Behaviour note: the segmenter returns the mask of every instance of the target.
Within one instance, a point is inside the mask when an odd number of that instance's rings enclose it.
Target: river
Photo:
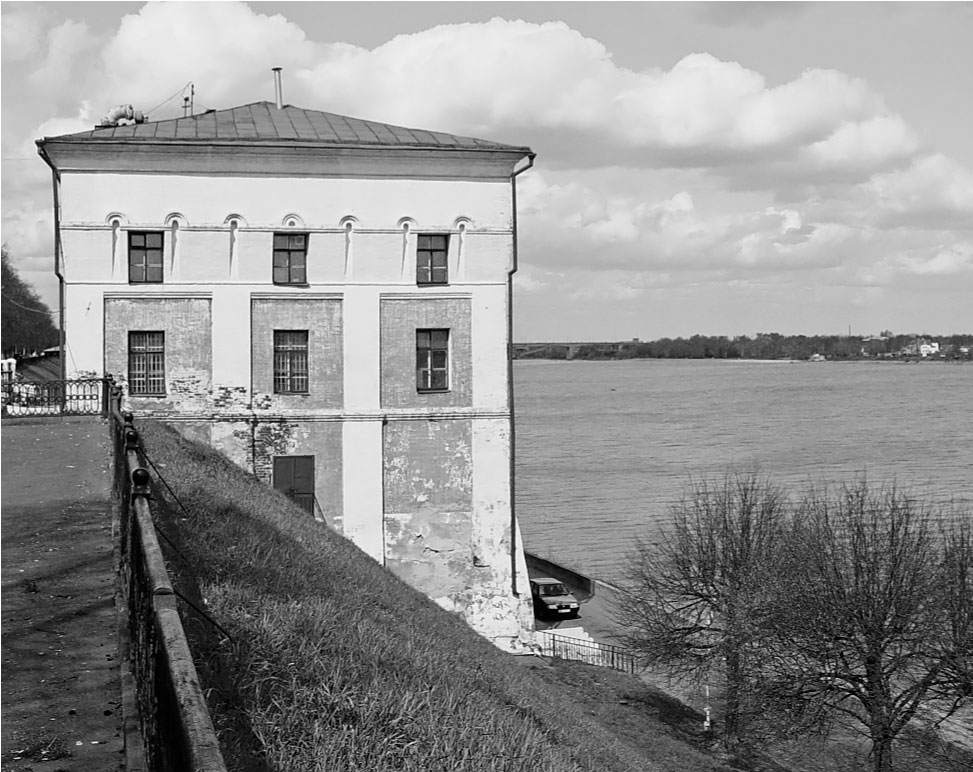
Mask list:
[[[949,363],[692,361],[672,360],[576,361],[517,360],[515,366],[516,456],[516,506],[526,548],[602,579],[617,579],[636,535],[656,537],[690,478],[719,478],[730,466],[756,465],[778,483],[797,493],[810,481],[849,481],[863,472],[873,482],[894,481],[935,502],[953,501],[954,509],[973,517],[973,366]]]

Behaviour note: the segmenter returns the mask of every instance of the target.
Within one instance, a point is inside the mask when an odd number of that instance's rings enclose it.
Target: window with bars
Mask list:
[[[152,332],[129,332],[129,358],[128,377],[130,394],[156,396],[165,394],[165,345],[164,332],[154,331]]]
[[[449,238],[449,234],[419,234],[417,238],[416,285],[443,284],[448,284],[448,266],[447,261]]]
[[[417,392],[424,392],[445,391],[449,389],[448,366],[449,329],[416,329],[416,364]]]
[[[273,283],[282,285],[295,284],[303,285],[307,283],[306,262],[308,239],[308,233],[275,233],[273,239]]]
[[[129,283],[161,283],[163,279],[163,268],[164,234],[160,231],[128,231],[128,249]]]
[[[309,392],[308,367],[308,331],[290,331],[274,330],[274,392],[280,394],[296,393],[305,394]]]

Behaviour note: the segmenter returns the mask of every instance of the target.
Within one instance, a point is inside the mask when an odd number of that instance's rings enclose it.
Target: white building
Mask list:
[[[185,434],[210,443],[296,501],[369,554],[506,649],[517,650],[533,639],[527,571],[512,502],[511,282],[516,266],[516,176],[534,161],[529,148],[394,126],[283,105],[277,100],[157,122],[110,126],[37,141],[39,152],[54,172],[56,262],[64,294],[68,375],[111,374],[123,385],[128,406],[141,418],[162,417]]]

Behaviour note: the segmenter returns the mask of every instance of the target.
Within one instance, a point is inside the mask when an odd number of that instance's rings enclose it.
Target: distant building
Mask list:
[[[533,621],[527,571],[512,501],[512,422],[509,360],[512,273],[516,270],[515,177],[534,160],[529,148],[372,122],[282,104],[279,99],[158,122],[124,121],[76,134],[38,139],[38,151],[55,173],[57,267],[63,278],[68,359],[74,375],[112,373],[123,387],[126,403],[139,416],[165,419],[184,434],[210,443],[357,544],[361,549],[506,649],[519,650],[532,639]]]
[[[939,353],[940,351],[939,343],[935,341],[923,341],[918,344],[918,352],[920,356],[927,357]]]
[[[880,356],[886,354],[888,350],[888,338],[880,336],[867,337],[862,338],[861,353],[864,356]]]

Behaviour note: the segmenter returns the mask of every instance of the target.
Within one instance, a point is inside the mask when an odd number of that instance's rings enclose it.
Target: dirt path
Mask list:
[[[107,428],[100,419],[79,419],[75,422],[55,420],[45,423],[16,424],[2,423],[2,705],[2,746],[0,768],[5,772],[97,772],[124,769],[118,666],[110,502],[110,472]]]

